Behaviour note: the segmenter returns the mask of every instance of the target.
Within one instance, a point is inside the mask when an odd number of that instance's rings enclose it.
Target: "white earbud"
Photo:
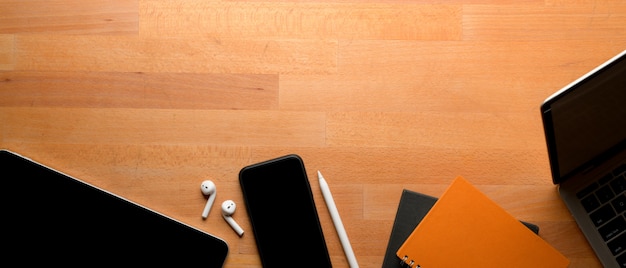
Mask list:
[[[235,221],[231,216],[234,214],[236,208],[236,204],[231,200],[227,200],[222,203],[222,214],[224,218],[240,237],[241,236],[243,235],[244,231]]]
[[[206,219],[215,200],[216,196],[216,188],[215,184],[211,181],[210,180],[206,180],[201,183],[201,190],[204,195],[208,195],[209,196],[206,204],[202,213],[202,218]]]

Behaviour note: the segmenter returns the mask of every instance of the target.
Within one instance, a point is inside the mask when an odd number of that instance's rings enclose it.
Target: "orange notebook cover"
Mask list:
[[[569,266],[569,260],[549,244],[530,230],[515,218],[477,189],[462,177],[457,177],[395,254],[410,267],[432,268],[451,267],[548,267],[552,268]]]

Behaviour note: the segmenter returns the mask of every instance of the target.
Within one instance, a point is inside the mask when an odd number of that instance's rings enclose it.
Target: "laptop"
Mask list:
[[[53,266],[65,267],[116,266],[160,267],[164,265],[172,265],[178,267],[223,267],[228,251],[227,243],[219,238],[128,200],[52,169],[16,153],[6,150],[0,150],[1,187],[2,191],[0,203],[3,227],[1,229],[2,263],[21,266]]]
[[[543,102],[540,109],[542,117],[553,183],[557,185],[560,195],[604,267],[626,267],[626,191],[626,50],[625,50],[555,93]]]

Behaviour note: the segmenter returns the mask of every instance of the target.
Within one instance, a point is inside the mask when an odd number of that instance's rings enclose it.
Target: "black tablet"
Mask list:
[[[111,193],[69,176],[7,150],[0,150],[1,198],[0,202],[2,219],[1,236],[3,263],[19,264],[19,266],[53,265],[77,267],[100,265],[148,267],[154,265],[174,265],[178,267],[223,267],[228,251],[226,241]]]

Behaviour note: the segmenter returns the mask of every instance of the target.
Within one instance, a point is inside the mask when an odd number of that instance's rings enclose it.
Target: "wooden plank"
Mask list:
[[[232,111],[215,110],[123,109],[53,108],[0,108],[0,124],[4,133],[4,142],[22,141],[28,143],[95,144],[136,144],[140,145],[161,144],[214,144],[231,145],[320,146],[325,143],[325,114],[317,112]]]
[[[302,147],[289,148],[281,147],[253,146],[251,150],[251,163],[258,162],[290,153],[298,153],[304,160],[309,178],[316,178],[316,171],[321,170],[324,174],[336,178],[332,185],[354,184],[375,185],[385,189],[386,184],[393,186],[422,184],[435,185],[445,185],[455,177],[461,175],[471,178],[474,183],[485,185],[526,185],[539,186],[554,189],[547,163],[547,155],[543,146],[539,148],[512,149],[508,148],[502,149],[481,148],[471,149],[442,148],[438,146],[390,147],[350,146]],[[439,194],[439,192],[428,192],[428,194]]]
[[[626,4],[622,1],[603,6],[579,5],[545,6],[537,5],[486,6],[478,5],[468,5],[464,7],[463,26],[463,40],[567,40],[578,41],[582,40],[603,41],[619,41],[623,45],[626,41]]]
[[[21,35],[16,37],[15,70],[46,71],[87,71],[116,72],[231,73],[269,74],[282,73],[332,73],[336,71],[337,43],[333,41],[319,40],[273,40],[251,39],[232,39],[194,38],[190,39],[162,37],[156,38],[146,38],[123,36],[95,36]]]
[[[158,1],[146,1],[141,3],[141,34],[148,36],[172,36],[201,37],[210,36],[216,39],[233,38],[270,38],[283,39],[287,38],[312,39],[351,39],[458,40],[461,36],[461,5],[427,4],[327,3],[255,2]]]
[[[574,43],[567,41],[494,42],[464,41],[441,42],[403,41],[368,41],[339,42],[338,74],[324,75],[281,75],[280,108],[294,110],[389,112],[405,113],[434,111],[463,113],[473,111],[480,111],[500,116],[511,114],[537,117],[538,107],[545,98],[622,50],[623,46],[618,42],[578,41]],[[592,49],[595,53],[586,53]]]
[[[15,36],[10,34],[0,34],[0,71],[8,70],[12,70],[14,68],[15,56]]]
[[[435,146],[441,148],[473,149],[480,148],[501,149],[505,148],[516,149],[522,149],[527,147],[538,148],[543,147],[545,142],[542,134],[539,114],[533,117],[521,116],[510,116],[502,118],[486,113],[465,113],[443,112],[417,113],[394,113],[362,112],[338,112],[328,114],[327,133],[328,144],[332,146],[407,147]],[[530,132],[536,134],[531,136]]]
[[[232,74],[149,73],[71,72],[0,72],[0,106],[94,107],[107,108],[158,108],[199,109],[223,109],[228,110],[247,109],[251,110],[264,109],[270,110],[278,108],[278,75]]]
[[[392,77],[400,79],[430,77],[440,77],[440,79],[453,79],[457,75],[478,76],[488,80],[482,82],[489,83],[496,79],[514,79],[518,76],[532,75],[536,82],[541,82],[538,75],[542,74],[544,78],[551,78],[545,73],[560,75],[564,72],[573,78],[581,75],[625,49],[626,40],[614,39],[616,40],[578,40],[518,41],[514,40],[494,41],[451,41],[447,42],[433,41],[398,41],[358,40],[339,43],[338,74],[358,74],[372,78]]]
[[[73,34],[137,34],[138,30],[139,17],[138,0],[110,0],[88,1],[64,0],[32,0],[28,1],[12,0],[0,1],[0,34],[7,33],[50,33]]]
[[[319,111],[355,111],[378,112],[426,112],[433,111],[462,113],[478,110],[495,114],[522,113],[533,115],[538,111],[535,107],[548,96],[573,79],[576,75],[573,70],[557,72],[539,83],[544,74],[530,70],[516,74],[516,70],[501,68],[480,72],[470,70],[454,74],[449,71],[449,77],[443,78],[433,70],[425,70],[422,74],[419,70],[412,71],[408,65],[404,73],[393,76],[369,76],[365,74],[315,75],[281,75],[280,104],[281,109]],[[465,64],[468,69],[482,68],[471,64]],[[578,67],[579,72],[583,73],[584,67]],[[448,72],[442,66],[442,72]],[[537,90],[525,90],[532,87]],[[368,72],[364,66],[364,73]],[[515,102],[519,105],[510,105]]]

